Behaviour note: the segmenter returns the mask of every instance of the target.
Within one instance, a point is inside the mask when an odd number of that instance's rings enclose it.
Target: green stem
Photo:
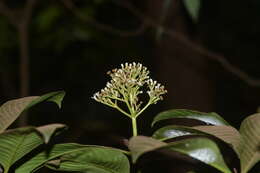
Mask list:
[[[132,124],[133,136],[137,136],[137,127],[136,118],[134,117],[132,117]]]
[[[116,106],[113,107],[115,108],[122,113],[127,116],[131,118],[131,115],[126,112],[120,108],[120,107],[116,105]]]
[[[146,105],[141,111],[137,113],[135,117],[137,118],[140,114],[150,106],[151,102],[150,100]]]

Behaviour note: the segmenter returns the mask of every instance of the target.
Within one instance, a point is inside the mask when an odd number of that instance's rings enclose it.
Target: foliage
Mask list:
[[[112,79],[101,92],[94,94],[93,99],[106,105],[114,108],[121,112],[132,120],[133,136],[126,143],[128,150],[101,146],[76,144],[76,143],[55,144],[44,150],[40,150],[33,154],[24,162],[16,167],[15,173],[30,173],[35,172],[44,166],[54,170],[59,171],[103,173],[130,173],[131,165],[136,165],[139,173],[143,169],[139,166],[145,158],[151,154],[159,154],[163,157],[156,158],[155,164],[164,157],[168,157],[174,159],[182,157],[192,159],[209,166],[221,172],[226,173],[239,172],[246,173],[260,160],[259,145],[260,139],[259,135],[260,131],[260,114],[255,114],[248,117],[242,122],[239,131],[234,128],[219,115],[215,113],[206,113],[183,109],[175,109],[162,112],[155,116],[152,126],[157,127],[152,137],[142,136],[138,136],[136,119],[149,105],[153,104],[162,99],[161,95],[167,93],[162,85],[150,79],[148,70],[140,64],[133,63],[121,65],[121,69],[115,69],[108,73]],[[55,124],[36,128],[34,127],[28,127],[5,131],[1,133],[0,138],[0,163],[6,173],[15,162],[43,143],[47,143],[55,131],[60,128],[64,128],[65,125]],[[15,120],[22,111],[42,101],[52,101],[60,105],[62,99],[65,94],[62,92],[55,92],[39,97],[29,97],[8,102],[1,107],[1,116],[9,124]],[[223,143],[227,146],[234,150],[240,160],[241,172],[239,167],[235,167],[226,161],[226,156],[223,152]],[[176,119],[181,119],[184,121],[196,120],[200,125],[187,126],[174,124]],[[143,106],[141,99],[146,98],[140,96],[148,94],[147,102]],[[199,171],[188,167],[187,172]],[[161,127],[162,122],[169,122],[166,126]],[[6,129],[5,124],[1,124],[2,130]],[[127,107],[128,111],[123,110]]]
[[[182,117],[189,119],[190,118],[197,119],[207,124],[205,125],[195,126],[191,127],[183,126],[177,126],[171,125],[165,126],[159,129],[154,132],[153,137],[159,140],[167,140],[187,135],[189,136],[194,135],[204,135],[208,137],[212,137],[217,138],[221,140],[230,145],[230,146],[237,154],[240,160],[241,166],[241,173],[245,173],[249,171],[260,159],[259,143],[260,141],[260,114],[255,114],[248,117],[242,122],[239,131],[234,128],[228,124],[221,118],[214,113],[204,113],[195,111],[174,109],[160,113],[154,118],[153,125],[163,120],[167,120],[174,119]],[[238,170],[240,168],[235,168]]]
[[[48,143],[51,137],[59,131],[65,128],[65,125],[61,124],[53,124],[37,127],[32,126],[6,130],[18,117],[21,113],[27,110],[31,107],[37,104],[42,102],[47,101],[55,102],[60,108],[61,102],[65,94],[62,90],[58,92],[53,92],[42,96],[38,96],[28,97],[12,100],[9,101],[3,104],[0,108],[0,153],[1,153],[0,157],[1,171],[4,173],[8,173],[11,167],[21,159],[33,150],[39,146],[44,143]]]

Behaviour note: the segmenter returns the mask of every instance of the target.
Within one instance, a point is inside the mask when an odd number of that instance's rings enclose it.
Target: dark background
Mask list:
[[[68,142],[78,142],[91,144],[116,145],[121,138],[127,138],[131,136],[131,125],[129,120],[116,111],[94,101],[91,96],[105,86],[108,80],[107,71],[120,66],[124,62],[139,62],[148,67],[151,72],[151,77],[163,84],[168,91],[165,100],[151,107],[138,120],[139,132],[144,135],[149,135],[152,131],[150,124],[153,117],[161,111],[173,108],[185,108],[207,112],[216,111],[237,128],[245,117],[256,112],[259,105],[260,87],[260,54],[259,50],[260,32],[260,4],[258,0],[210,0],[201,0],[197,18],[189,14],[190,10],[182,0],[56,0],[0,0],[0,102],[3,103],[10,99],[31,95],[41,95],[50,91],[65,90],[67,94],[64,100],[62,109],[58,110],[53,104],[44,104],[37,106],[30,111],[27,119],[25,117],[16,122],[13,127],[24,125],[39,125],[58,122],[67,124],[69,129],[60,140]],[[191,4],[200,0],[190,0]]]

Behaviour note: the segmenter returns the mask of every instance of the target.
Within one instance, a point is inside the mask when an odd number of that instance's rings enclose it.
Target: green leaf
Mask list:
[[[1,134],[0,135],[0,163],[4,170],[4,173],[7,173],[11,166],[18,160],[38,146],[43,143],[42,139],[38,133],[31,127],[27,127],[25,128],[21,128],[13,130],[9,130]]]
[[[184,1],[184,5],[190,15],[193,20],[193,21],[197,22],[199,18],[199,13],[201,4],[201,0],[184,0],[183,3]]]
[[[34,96],[21,98],[19,99],[11,100],[3,104],[0,108],[0,133],[2,132],[12,124],[19,116],[22,112],[39,103],[44,101],[48,101],[55,102],[60,108],[61,106],[61,102],[64,96],[65,96],[65,92],[63,91],[57,91],[59,92],[54,92],[41,96]]]
[[[159,129],[153,133],[153,138],[160,140],[165,140],[181,136],[190,135],[208,135],[213,136],[227,143],[232,145],[233,149],[238,153],[238,147],[240,143],[240,135],[238,131],[234,128],[230,126],[193,126],[195,127],[180,126],[170,125]]]
[[[187,139],[171,143],[168,144],[154,139],[152,138],[142,136],[138,136],[130,139],[129,144],[129,148],[133,157],[132,158],[135,163],[137,161],[139,157],[148,152],[157,151],[161,150],[162,149],[166,149],[170,151],[178,152],[182,154],[186,155],[194,159],[196,159],[217,169],[225,173],[231,173],[231,172],[225,163],[218,147],[212,140],[205,138],[195,138]]]
[[[195,111],[183,109],[174,109],[159,113],[154,119],[152,123],[152,126],[156,123],[163,120],[178,118],[185,118],[198,120],[208,124],[215,125],[229,125],[221,116],[216,113],[212,112],[210,113],[206,113]]]
[[[35,105],[44,101],[46,101],[53,102],[57,104],[60,109],[61,107],[62,101],[65,95],[65,92],[63,91],[56,91],[58,92],[53,92],[45,94],[46,95],[38,96],[34,96],[38,98],[34,99],[32,100],[34,101],[29,102],[31,103],[27,105],[26,109],[27,109]]]
[[[60,124],[50,124],[52,125],[42,126],[37,128],[31,127],[20,128],[11,130],[8,130],[1,134],[0,135],[0,164],[3,168],[5,172],[3,173],[7,173],[10,167],[17,161],[34,149],[40,145],[43,144],[46,139],[45,140],[40,136],[48,136],[48,138],[53,135],[56,131],[57,129],[64,128],[64,125]]]
[[[42,126],[35,129],[40,133],[40,134],[44,142],[45,143],[47,144],[50,140],[52,136],[58,134],[56,133],[64,130],[68,127],[66,125],[62,124],[49,124],[44,126]]]
[[[71,171],[75,171],[99,173],[129,173],[130,169],[128,158],[124,155],[124,151],[107,147],[83,145],[70,143],[71,144],[59,144],[55,145],[49,152],[44,152],[40,153],[27,162],[16,169],[16,173],[29,173],[34,172],[46,164],[49,167],[56,170]]]
[[[199,131],[189,127],[183,126],[170,125],[161,128],[157,130],[153,133],[152,137],[159,140],[165,140],[182,136],[191,135],[195,135],[206,134]]]
[[[256,163],[260,161],[260,113],[258,113],[250,116],[243,121],[240,128],[240,133],[242,137],[241,144],[239,148],[240,157],[241,163],[241,172],[244,173],[248,172]]]

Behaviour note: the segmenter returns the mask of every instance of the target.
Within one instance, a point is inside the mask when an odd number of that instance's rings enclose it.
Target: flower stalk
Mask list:
[[[137,124],[136,120],[138,116],[146,110],[150,105],[155,104],[164,98],[161,96],[168,92],[166,91],[164,86],[149,78],[149,72],[142,64],[133,62],[134,63],[129,63],[121,64],[121,68],[112,70],[107,73],[111,78],[110,82],[107,82],[106,87],[99,92],[95,93],[92,98],[97,101],[111,107],[116,109],[123,114],[130,118],[131,118],[132,122],[133,136],[138,136],[137,128]],[[139,96],[146,93],[149,97],[148,103],[144,104],[142,100],[141,102]],[[128,110],[124,110],[122,107],[123,103]]]

